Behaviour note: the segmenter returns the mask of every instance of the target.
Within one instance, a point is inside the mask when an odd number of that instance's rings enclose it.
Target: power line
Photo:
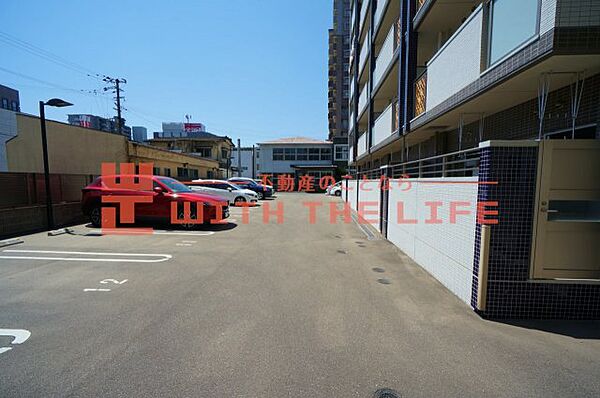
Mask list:
[[[10,35],[4,32],[0,31],[0,41],[33,55],[70,70],[87,76],[96,79],[101,80],[105,75],[97,73],[83,66],[52,53],[25,41]]]
[[[60,85],[40,79],[21,73],[10,70],[0,66],[0,70],[13,75],[29,80],[57,89],[70,92],[84,96],[106,99],[102,97],[103,94],[97,90],[93,90],[75,89]]]

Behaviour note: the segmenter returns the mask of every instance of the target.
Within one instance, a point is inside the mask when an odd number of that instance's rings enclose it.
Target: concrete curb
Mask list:
[[[21,239],[19,238],[13,238],[9,239],[0,241],[0,247],[3,247],[21,243],[25,242]]]

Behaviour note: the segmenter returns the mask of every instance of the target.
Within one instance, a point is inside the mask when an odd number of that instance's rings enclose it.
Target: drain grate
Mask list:
[[[380,283],[380,284],[389,285],[391,284],[391,281],[389,279],[383,278],[381,278],[376,281]]]
[[[385,269],[378,267],[374,267],[376,268],[372,268],[372,272],[373,271],[377,273],[384,273],[385,271]]]
[[[401,398],[401,395],[395,391],[390,389],[379,389],[374,393],[373,398]]]
[[[342,254],[347,254],[347,251],[340,249],[336,251],[339,253]]]

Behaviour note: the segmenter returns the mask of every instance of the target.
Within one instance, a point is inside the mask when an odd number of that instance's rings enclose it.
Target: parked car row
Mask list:
[[[274,191],[272,187],[262,185],[251,179],[238,177],[231,178],[227,181],[219,180],[196,180],[184,183],[168,177],[143,175],[113,175],[99,177],[82,190],[82,210],[93,226],[98,227],[102,226],[102,207],[115,207],[116,221],[120,219],[119,213],[125,201],[135,202],[135,210],[133,216],[135,221],[165,221],[173,223],[171,209],[173,203],[177,203],[177,220],[185,219],[184,208],[184,203],[191,203],[190,209],[191,213],[189,222],[175,222],[186,228],[191,228],[200,222],[209,223],[229,217],[229,205],[256,204],[258,200],[271,197]],[[196,211],[201,208],[202,215]]]

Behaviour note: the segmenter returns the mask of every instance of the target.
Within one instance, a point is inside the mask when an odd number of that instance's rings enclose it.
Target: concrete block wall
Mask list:
[[[11,237],[41,231],[46,228],[46,207],[41,205],[22,207],[0,209],[0,238]],[[85,218],[81,210],[81,202],[58,204],[53,205],[55,224],[57,228],[85,222]]]

